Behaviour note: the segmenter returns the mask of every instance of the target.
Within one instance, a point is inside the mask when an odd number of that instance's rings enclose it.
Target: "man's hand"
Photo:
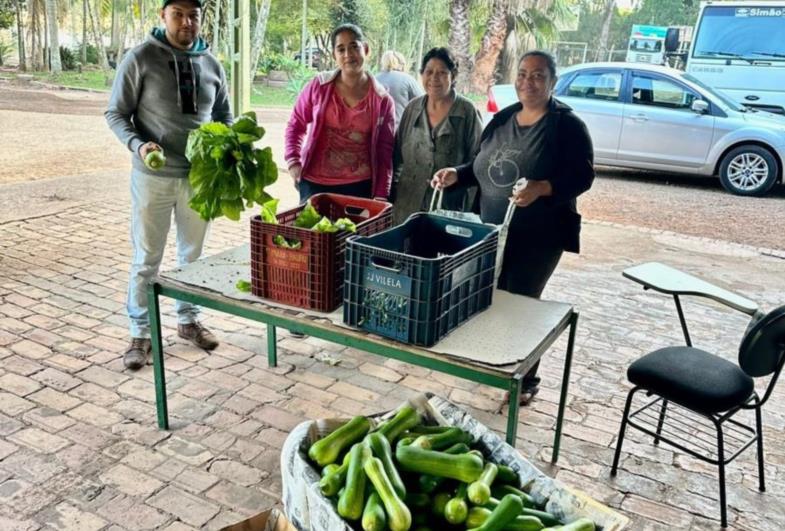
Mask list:
[[[147,142],[141,145],[138,150],[138,153],[141,159],[144,160],[148,153],[152,151],[163,151],[160,145],[156,143],[151,141],[152,142]]]
[[[455,168],[450,167],[448,168],[444,168],[439,170],[434,174],[430,184],[432,188],[441,189],[454,185],[457,181],[457,172]]]
[[[525,186],[512,196],[512,201],[519,207],[527,207],[540,197],[548,196],[552,195],[552,187],[549,181],[545,180],[528,180]]]

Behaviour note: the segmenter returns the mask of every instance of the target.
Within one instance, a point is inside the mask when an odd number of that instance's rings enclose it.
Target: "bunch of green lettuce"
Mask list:
[[[356,224],[348,218],[340,218],[333,223],[327,216],[321,216],[309,201],[296,217],[293,224],[296,227],[314,230],[318,232],[326,232],[328,233],[342,231],[356,232]],[[272,199],[262,204],[261,216],[263,221],[267,223],[277,224],[277,210],[279,199]],[[295,239],[287,239],[280,235],[278,235],[273,238],[274,243],[281,247],[295,249],[300,249],[302,246],[302,242]]]
[[[251,208],[254,203],[263,204],[272,198],[264,189],[277,180],[278,171],[272,157],[271,147],[261,149],[254,147],[254,143],[262,138],[266,131],[257,124],[255,112],[251,111],[240,116],[231,127],[217,121],[204,124],[190,133],[185,154],[191,165],[189,180],[195,194],[189,203],[190,207],[199,213],[202,219],[211,220],[222,215],[237,222],[245,207]]]

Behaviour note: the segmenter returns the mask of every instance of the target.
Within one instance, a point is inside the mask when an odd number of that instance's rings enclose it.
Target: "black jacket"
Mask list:
[[[546,136],[546,150],[541,156],[551,157],[553,171],[548,178],[553,190],[552,196],[540,198],[528,207],[516,209],[510,224],[510,238],[517,243],[555,245],[569,252],[579,252],[579,238],[581,217],[576,209],[576,197],[591,188],[594,177],[592,142],[585,124],[574,114],[569,106],[552,97],[549,106],[550,119]],[[492,136],[498,127],[510,119],[514,119],[516,113],[522,109],[522,104],[518,102],[497,112],[482,133],[481,142]],[[456,168],[459,182],[468,185],[477,184],[472,161]]]

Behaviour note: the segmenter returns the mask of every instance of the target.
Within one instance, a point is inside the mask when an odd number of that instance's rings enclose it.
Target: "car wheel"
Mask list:
[[[754,145],[746,145],[735,148],[726,154],[721,163],[719,173],[721,184],[728,191],[736,195],[753,196],[762,196],[769,192],[776,182],[779,172],[778,164],[774,156],[765,148]]]

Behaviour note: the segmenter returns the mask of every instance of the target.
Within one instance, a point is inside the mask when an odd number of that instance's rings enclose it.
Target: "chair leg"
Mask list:
[[[632,399],[634,394],[638,388],[636,387],[631,390],[628,394],[619,433],[618,439],[611,471],[611,476],[615,476],[617,472],[620,456],[628,420],[628,417],[631,406]]]
[[[758,403],[755,409],[756,415],[757,443],[757,453],[759,473],[759,492],[765,492],[765,483],[764,458],[763,443],[762,416],[760,404]]]
[[[659,417],[658,422],[656,433],[654,440],[654,445],[658,445],[660,441],[660,437],[666,413],[668,402],[667,400],[663,398]]]
[[[715,421],[715,425],[717,430],[717,440],[718,458],[719,478],[720,498],[721,520],[721,528],[727,528],[727,514],[726,495],[725,472],[724,449],[724,440],[721,423]]]

